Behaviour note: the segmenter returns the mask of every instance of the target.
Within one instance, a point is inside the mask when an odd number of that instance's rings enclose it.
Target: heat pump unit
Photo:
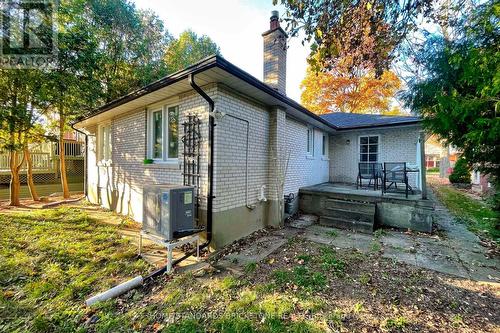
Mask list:
[[[169,241],[191,234],[200,230],[195,229],[194,210],[194,194],[193,187],[166,184],[164,185],[145,185],[143,189],[143,231],[149,233],[153,234],[167,241]]]

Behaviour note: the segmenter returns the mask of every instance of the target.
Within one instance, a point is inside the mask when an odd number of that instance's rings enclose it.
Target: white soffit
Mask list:
[[[194,75],[196,84],[202,87],[211,83],[221,83],[266,105],[273,106],[279,106],[286,110],[286,112],[295,118],[311,124],[323,130],[334,133],[335,130],[305,113],[295,108],[254,86],[226,71],[218,67],[214,67]],[[140,111],[155,103],[192,90],[187,77],[179,81],[169,85],[103,112],[75,124],[75,128],[82,128],[97,124],[114,118],[118,116],[135,110]]]

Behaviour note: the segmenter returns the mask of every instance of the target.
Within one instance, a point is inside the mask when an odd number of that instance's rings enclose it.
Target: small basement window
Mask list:
[[[98,162],[102,164],[110,163],[112,158],[112,142],[111,123],[103,124],[98,126],[98,144],[97,148]]]
[[[372,136],[359,136],[359,150],[360,154],[359,161],[362,162],[378,162],[379,147],[379,143],[380,139],[379,135]]]
[[[179,108],[176,104],[175,106],[164,106],[158,109],[153,109],[148,112],[148,154],[147,152],[148,158],[154,159],[156,161],[163,162],[176,161],[178,158],[179,124]]]

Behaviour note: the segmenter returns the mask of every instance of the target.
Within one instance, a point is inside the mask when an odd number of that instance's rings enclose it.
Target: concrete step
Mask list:
[[[357,231],[365,233],[372,233],[374,227],[373,223],[351,220],[347,219],[330,217],[324,216],[320,216],[319,223],[321,225],[334,227],[344,229],[348,229]]]
[[[358,212],[363,213],[375,215],[375,204],[362,202],[331,199],[326,199],[324,203],[324,209],[339,209]]]
[[[323,216],[327,217],[336,218],[341,218],[346,220],[350,220],[369,223],[373,224],[375,217],[375,211],[367,213],[362,211],[355,210],[351,210],[332,208],[328,208],[324,210]]]

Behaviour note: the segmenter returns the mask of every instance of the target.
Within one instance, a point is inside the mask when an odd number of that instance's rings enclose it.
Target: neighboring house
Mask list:
[[[471,171],[471,180],[472,190],[478,193],[483,194],[491,194],[493,190],[492,185],[489,179],[489,175],[487,174],[482,173],[478,170],[475,170]]]
[[[426,168],[439,168],[441,160],[448,155],[448,147],[443,145],[436,135],[430,135],[425,143],[425,150]]]
[[[114,101],[79,119],[75,127],[89,134],[87,168],[87,193],[89,200],[141,221],[143,217],[142,191],[144,184],[191,184],[197,187],[201,222],[212,216],[214,245],[218,247],[266,226],[281,225],[280,202],[283,194],[298,194],[299,188],[329,181],[355,182],[358,161],[402,161],[420,165],[418,144],[421,129],[419,119],[414,117],[395,117],[370,115],[336,114],[317,116],[286,96],[286,34],[279,25],[277,13],[273,12],[269,30],[264,33],[264,83],[219,56],[212,56]],[[213,167],[212,187],[209,181],[209,167]],[[419,189],[419,180],[414,177],[412,184]],[[278,181],[283,177],[285,186],[282,190]],[[213,100],[213,113],[209,115],[210,109]],[[212,188],[213,201],[209,197]]]
[[[447,178],[450,174],[454,166],[459,154],[458,150],[453,146],[444,144],[436,135],[429,135],[425,143],[425,150],[426,168],[439,168],[439,174],[441,178]]]

